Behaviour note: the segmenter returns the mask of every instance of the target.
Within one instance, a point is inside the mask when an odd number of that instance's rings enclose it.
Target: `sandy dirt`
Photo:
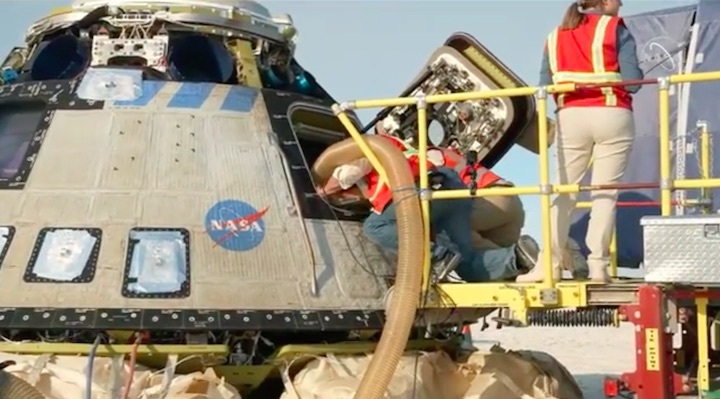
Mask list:
[[[502,347],[509,349],[523,349],[543,351],[553,355],[573,373],[584,394],[584,399],[605,399],[602,386],[605,376],[631,372],[635,369],[634,358],[634,326],[628,323],[622,324],[619,328],[609,327],[578,327],[564,328],[544,327],[506,328],[498,329],[491,323],[491,327],[481,332],[479,323],[473,326],[472,337],[475,342],[484,341],[499,342]],[[630,277],[642,277],[642,272],[638,270],[621,270],[620,275]]]
[[[500,343],[502,347],[509,349],[524,349],[544,351],[556,357],[574,375],[584,394],[584,399],[604,399],[602,385],[604,377],[608,375],[616,375],[634,370],[634,346],[633,325],[625,324],[618,328],[607,327],[599,328],[555,328],[549,327],[503,328],[498,330],[493,326],[481,332],[478,325],[473,326],[473,341],[491,341]]]

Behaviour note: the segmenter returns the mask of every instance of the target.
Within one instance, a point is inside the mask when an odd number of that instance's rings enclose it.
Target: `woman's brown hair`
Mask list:
[[[582,11],[585,10],[600,7],[602,3],[602,0],[578,0],[570,5],[566,11],[560,26],[560,30],[570,30],[576,28],[585,21],[586,17]]]

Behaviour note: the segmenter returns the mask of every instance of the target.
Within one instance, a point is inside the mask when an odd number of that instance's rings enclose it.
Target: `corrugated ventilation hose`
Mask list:
[[[391,301],[386,310],[387,320],[375,353],[355,395],[355,399],[382,399],[393,376],[401,357],[405,350],[416,315],[422,284],[423,230],[422,217],[419,199],[413,190],[406,189],[415,187],[415,180],[403,154],[386,139],[378,136],[364,136],[365,140],[384,166],[388,177],[390,187],[397,189],[393,193],[393,200],[396,206],[396,210],[399,245],[398,261],[395,284]],[[322,153],[313,166],[313,173],[318,183],[325,183],[336,167],[363,157],[360,147],[350,138],[334,144]]]
[[[39,391],[27,382],[18,377],[0,369],[0,399],[47,399]]]

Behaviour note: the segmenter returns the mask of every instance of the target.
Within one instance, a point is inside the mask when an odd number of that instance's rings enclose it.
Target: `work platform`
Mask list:
[[[390,182],[384,167],[365,139],[351,123],[345,112],[358,108],[415,107],[420,170],[419,197],[424,225],[425,246],[422,296],[419,307],[484,308],[504,308],[509,310],[503,321],[517,325],[552,325],[556,326],[615,325],[623,321],[635,323],[636,371],[606,382],[606,395],[611,397],[630,392],[638,399],[669,399],[693,393],[706,398],[716,387],[711,387],[710,358],[711,327],[718,330],[708,313],[716,298],[720,298],[720,282],[712,268],[716,254],[714,238],[720,235],[720,225],[708,207],[696,221],[672,220],[672,191],[699,188],[708,197],[711,188],[720,188],[720,179],[711,177],[709,128],[704,126],[700,151],[701,179],[673,180],[671,173],[670,138],[670,94],[672,85],[720,80],[720,71],[627,82],[580,84],[563,84],[545,87],[520,87],[509,85],[500,90],[432,95],[421,93],[402,98],[347,102],[333,106],[335,113],[381,177]],[[541,195],[542,241],[546,246],[551,236],[550,195],[620,189],[655,188],[660,190],[661,218],[644,224],[655,224],[657,229],[646,232],[645,250],[653,252],[646,260],[646,267],[654,268],[646,278],[639,280],[615,280],[609,284],[552,281],[552,251],[543,251],[540,261],[544,268],[544,280],[537,284],[497,283],[437,284],[432,280],[429,251],[430,245],[430,201],[508,195]],[[595,89],[603,87],[658,84],[659,128],[659,182],[619,184],[579,185],[551,185],[548,161],[549,134],[547,120],[549,95],[570,92],[581,87]],[[539,185],[531,187],[506,187],[437,191],[429,190],[427,163],[428,139],[428,118],[437,103],[471,101],[500,97],[518,97],[535,96],[537,103],[537,136],[540,165]],[[683,346],[673,350],[673,337],[677,332],[683,337]],[[616,263],[611,275],[616,276]],[[685,268],[681,273],[672,268]]]

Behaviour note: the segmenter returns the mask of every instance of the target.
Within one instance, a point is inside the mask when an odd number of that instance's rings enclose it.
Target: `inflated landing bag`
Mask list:
[[[212,369],[207,369],[204,373],[198,372],[192,374],[176,376],[172,381],[168,389],[168,393],[165,399],[241,399],[239,392],[233,387],[217,376]],[[151,387],[144,389],[141,395],[138,399],[151,399],[161,397],[162,387],[162,378],[156,378],[150,381]]]
[[[497,348],[487,352],[476,352],[463,364],[455,364],[445,352],[408,352],[403,356],[386,393],[385,399],[582,399],[582,394],[576,382],[564,367],[552,357],[542,352],[510,352]],[[352,399],[371,356],[330,356],[313,359],[291,380],[285,372],[285,391],[280,399]]]
[[[388,387],[385,399],[460,399],[470,386],[470,380],[459,373],[457,367],[445,352],[426,353],[422,352],[409,352],[403,356]],[[285,391],[280,399],[353,399],[364,373],[373,355],[339,356],[328,355],[327,357],[319,357],[307,364],[290,383],[289,378],[285,373]]]
[[[37,356],[0,353],[0,359],[11,360],[16,363],[0,371],[0,399],[79,399],[84,398],[86,378],[87,357],[41,355]],[[164,399],[242,399],[236,389],[217,376],[212,369],[185,375],[175,375],[164,370],[154,371],[138,365],[133,373],[133,383],[130,390],[129,399],[157,399],[163,391],[168,392]],[[127,363],[118,362],[118,367],[114,367],[112,358],[95,358],[92,375],[92,399],[113,399],[117,397],[112,391],[119,381],[120,391],[128,373]]]
[[[476,353],[472,355],[466,364],[461,366],[461,372],[475,376],[463,399],[583,399],[583,395],[577,383],[567,369],[554,358],[544,352],[530,351],[508,351],[498,348],[488,353]]]
[[[0,370],[0,399],[46,399],[40,392],[27,382],[7,372]]]

